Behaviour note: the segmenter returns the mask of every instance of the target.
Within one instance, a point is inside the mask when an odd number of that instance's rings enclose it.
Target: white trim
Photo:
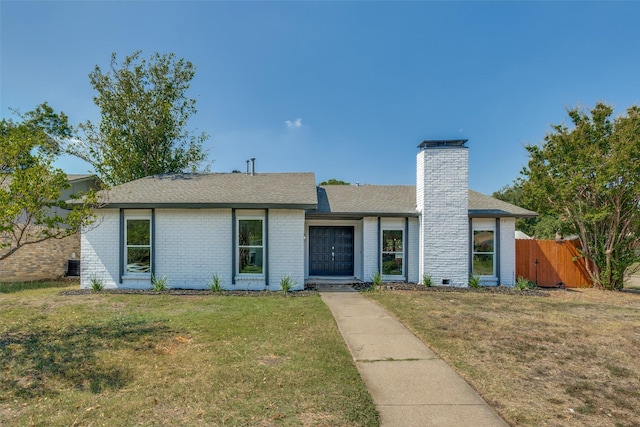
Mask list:
[[[380,240],[379,248],[380,246],[380,251],[378,255],[380,265],[382,271],[384,262],[383,260],[384,246],[384,240],[383,236],[385,231],[400,231],[402,234],[402,273],[399,275],[386,275],[381,272],[383,280],[388,281],[398,281],[396,280],[405,281],[406,279],[406,250],[407,252],[405,230],[404,226],[396,225],[395,224],[389,225],[382,224],[381,223],[380,234],[379,238]],[[387,251],[387,253],[399,253],[397,252],[391,252]]]
[[[493,233],[493,249],[492,253],[486,252],[483,254],[491,254],[493,257],[492,275],[477,275],[485,285],[493,285],[497,284],[498,280],[496,268],[497,266],[497,258],[499,255],[496,251],[496,238],[497,234],[495,218],[475,218],[472,220],[471,239],[471,274],[473,274],[473,258],[476,253],[474,249],[475,247],[475,233],[478,232],[489,231]]]
[[[123,279],[138,280],[144,280],[151,277],[151,272],[154,266],[152,265],[153,255],[153,244],[151,211],[145,210],[132,210],[134,211],[125,210],[124,215],[124,237],[123,246],[121,249],[123,252],[123,260],[124,264]],[[149,222],[149,245],[128,245],[128,220],[145,220]],[[133,248],[149,248],[149,271],[140,271],[142,272],[129,271],[128,260],[128,250],[130,246]]]
[[[265,236],[266,216],[263,210],[261,214],[257,214],[261,211],[251,211],[251,213],[242,213],[240,214],[236,213],[236,230],[237,236],[234,237],[236,242],[234,250],[236,251],[235,274],[237,278],[254,279],[265,279],[266,275],[265,273],[266,265]],[[252,245],[242,247],[253,248],[260,248],[262,251],[262,273],[244,273],[240,272],[240,241],[239,237],[240,229],[240,221],[245,221],[248,220],[260,220],[262,223],[262,246]]]

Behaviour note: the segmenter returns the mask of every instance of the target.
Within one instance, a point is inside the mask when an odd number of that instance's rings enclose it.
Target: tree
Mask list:
[[[329,179],[329,180],[321,182],[319,185],[350,185],[350,183],[345,181],[340,180],[333,178]]]
[[[573,125],[571,129],[562,124],[552,126],[553,131],[546,136],[542,145],[530,145],[526,147],[530,157],[523,174],[527,179],[523,184],[524,193],[532,204],[569,222],[580,238],[588,272],[595,286],[610,289],[622,289],[625,270],[640,259],[637,249],[640,242],[640,106],[629,107],[625,115],[612,119],[613,109],[606,104],[598,103],[588,114],[578,108],[567,110]]]
[[[554,239],[557,233],[565,234],[570,234],[573,229],[572,224],[562,220],[558,215],[552,212],[548,212],[544,206],[536,205],[527,197],[524,192],[522,179],[517,179],[511,186],[505,186],[498,191],[493,193],[493,197],[524,208],[538,212],[538,216],[531,218],[520,218],[516,219],[516,229],[521,231],[528,235],[538,239]]]
[[[98,65],[89,75],[91,85],[97,92],[94,101],[101,111],[101,121],[98,126],[89,121],[80,125],[77,139],[67,146],[66,151],[90,163],[100,178],[108,185],[115,185],[143,177],[157,174],[196,171],[207,156],[202,144],[209,137],[204,133],[195,135],[187,129],[188,119],[196,113],[195,100],[185,95],[195,74],[195,67],[191,62],[176,58],[174,54],[153,54],[148,61],[140,58],[141,51],[137,51],[124,59],[120,65],[117,61],[116,54],[112,54],[110,71],[104,73]]]
[[[66,174],[61,170],[53,167],[53,163],[59,152],[58,140],[70,137],[72,130],[64,113],[56,114],[52,108],[45,103],[21,117],[21,122],[3,119],[0,123],[0,261],[7,258],[26,245],[33,244],[49,239],[60,239],[77,233],[81,227],[89,225],[94,219],[91,209],[96,200],[94,192],[84,195],[83,201],[70,206],[63,200],[59,200],[63,190],[69,187]]]

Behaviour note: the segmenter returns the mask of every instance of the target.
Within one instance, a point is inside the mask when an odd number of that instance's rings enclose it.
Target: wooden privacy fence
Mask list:
[[[536,283],[541,287],[553,287],[564,286],[573,288],[582,287],[590,287],[591,283],[585,265],[585,259],[579,256],[580,241],[576,240],[558,242],[554,240],[534,240],[516,239],[516,277],[522,276]]]

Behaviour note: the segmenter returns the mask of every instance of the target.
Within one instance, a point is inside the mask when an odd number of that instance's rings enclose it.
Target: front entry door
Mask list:
[[[309,276],[354,276],[354,228],[347,226],[336,227],[328,226],[311,226],[309,230]]]

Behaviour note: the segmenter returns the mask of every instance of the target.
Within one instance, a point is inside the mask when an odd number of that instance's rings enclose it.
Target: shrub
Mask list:
[[[168,278],[165,276],[158,278],[156,276],[152,275],[151,282],[152,280],[152,289],[157,292],[164,291],[168,289]]]
[[[469,278],[469,287],[477,289],[481,287],[481,280],[479,276],[476,276],[472,274]]]
[[[522,276],[518,276],[517,281],[516,279],[515,287],[519,290],[523,290],[532,289],[536,287],[535,283]]]
[[[292,279],[290,275],[285,276],[281,277],[280,282],[280,287],[282,291],[285,295],[289,292],[297,285],[296,281]]]
[[[220,277],[216,274],[214,274],[211,279],[208,283],[208,289],[213,292],[220,292],[222,289],[220,282]]]
[[[379,271],[375,271],[371,276],[371,280],[372,284],[371,290],[377,290],[378,288],[382,283],[382,275]]]
[[[423,277],[422,284],[426,287],[430,287],[434,284],[433,283],[431,275],[426,275],[426,273]]]
[[[104,281],[93,274],[90,278],[90,285],[92,290],[98,292],[103,290],[104,288]]]

